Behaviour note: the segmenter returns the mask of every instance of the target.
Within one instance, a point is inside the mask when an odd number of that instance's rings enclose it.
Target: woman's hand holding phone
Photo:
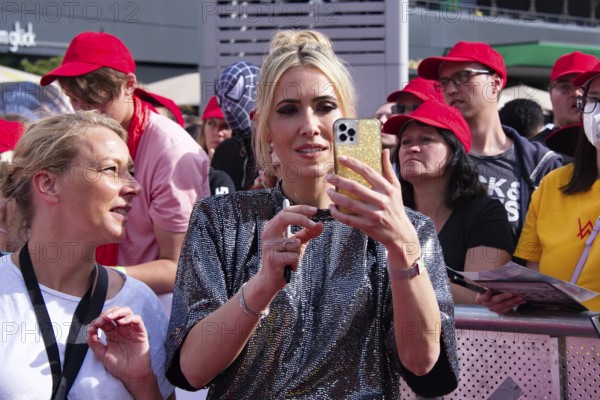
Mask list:
[[[378,120],[374,119],[338,119],[334,124],[333,130],[334,136],[335,171],[338,176],[352,180],[368,188],[372,187],[365,177],[358,171],[356,171],[340,162],[340,157],[351,157],[367,165],[381,175],[382,170],[381,157],[382,150],[380,124]],[[348,196],[356,198],[353,193],[346,191],[342,188],[336,188],[342,193]],[[352,214],[351,210],[341,207],[340,210],[348,214]]]

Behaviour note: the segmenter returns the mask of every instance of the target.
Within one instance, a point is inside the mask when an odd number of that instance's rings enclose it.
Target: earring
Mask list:
[[[273,149],[271,143],[268,143],[268,154],[272,154],[273,153]]]

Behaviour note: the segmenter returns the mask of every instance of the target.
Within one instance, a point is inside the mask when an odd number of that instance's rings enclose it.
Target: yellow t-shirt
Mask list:
[[[571,195],[564,195],[560,189],[568,182],[573,172],[573,165],[571,164],[550,172],[542,181],[538,189],[533,193],[526,219],[515,253],[516,256],[533,262],[539,262],[540,272],[565,281],[569,281],[597,219],[600,215],[600,180],[597,180],[588,192]],[[600,293],[600,234],[592,245],[588,258],[576,284]],[[593,311],[600,311],[600,295],[594,299],[583,304]]]

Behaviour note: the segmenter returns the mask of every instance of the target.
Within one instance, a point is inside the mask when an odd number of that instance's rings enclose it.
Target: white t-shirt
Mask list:
[[[7,255],[0,258],[0,399],[49,399],[52,388],[52,376],[43,339],[39,330],[37,320],[21,272]],[[165,398],[173,392],[174,388],[166,379],[164,372],[165,353],[163,348],[168,321],[160,303],[153,292],[144,283],[127,276],[125,285],[117,295],[105,301],[104,309],[114,306],[129,306],[134,313],[141,316],[148,332],[151,352],[151,361],[162,394]],[[89,348],[68,398],[72,400],[81,399],[87,400],[98,399],[132,399],[123,383],[108,372]],[[73,315],[80,299],[40,285],[41,290],[54,330],[62,364],[68,334]]]

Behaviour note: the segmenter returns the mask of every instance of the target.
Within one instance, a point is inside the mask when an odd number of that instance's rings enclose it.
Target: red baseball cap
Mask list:
[[[72,77],[84,75],[103,67],[108,67],[126,73],[133,73],[136,67],[135,62],[129,50],[120,39],[113,35],[101,32],[85,32],[76,36],[71,42],[66,52],[63,60],[60,66],[46,74],[42,77],[40,82],[42,86],[48,85],[56,79],[60,77]]]
[[[425,79],[421,77],[416,77],[407,83],[405,87],[401,90],[398,90],[393,92],[387,96],[387,102],[395,102],[400,95],[404,93],[408,93],[413,95],[423,101],[432,100],[444,102],[443,94],[435,89],[434,85],[435,81],[433,80]]]
[[[575,52],[563,55],[557,59],[552,69],[550,80],[554,81],[568,74],[579,74],[591,70],[600,60],[596,57],[592,55],[579,52],[580,51],[575,51]]]
[[[408,115],[395,115],[386,121],[383,128],[384,132],[398,134],[404,125],[410,121],[417,121],[434,127],[451,131],[463,145],[467,154],[470,150],[471,146],[471,135],[469,126],[459,111],[455,108],[447,105],[441,102],[429,100],[424,102],[414,111]]]
[[[14,150],[15,146],[22,135],[25,129],[21,123],[0,119],[0,153],[3,153],[7,151]]]
[[[547,147],[556,152],[573,157],[575,153],[578,132],[583,129],[582,124],[576,124],[563,127],[555,130],[548,135],[545,139],[545,143]]]
[[[600,74],[600,62],[593,67],[582,73],[575,78],[573,82],[574,85],[580,87],[587,86],[590,80]]]
[[[153,106],[161,106],[167,108],[173,115],[176,119],[179,125],[184,126],[184,120],[183,115],[181,111],[174,101],[166,97],[138,88],[133,91],[143,101],[149,103]]]
[[[201,120],[205,120],[209,118],[219,118],[224,119],[224,116],[221,109],[218,104],[216,96],[212,96],[207,104],[207,105],[202,115]]]
[[[498,74],[503,80],[503,86],[506,85],[507,72],[502,55],[486,43],[461,41],[455,44],[444,57],[432,57],[424,59],[418,66],[418,75],[426,79],[435,80],[439,79],[439,69],[442,63],[447,62],[477,62],[486,66]]]

